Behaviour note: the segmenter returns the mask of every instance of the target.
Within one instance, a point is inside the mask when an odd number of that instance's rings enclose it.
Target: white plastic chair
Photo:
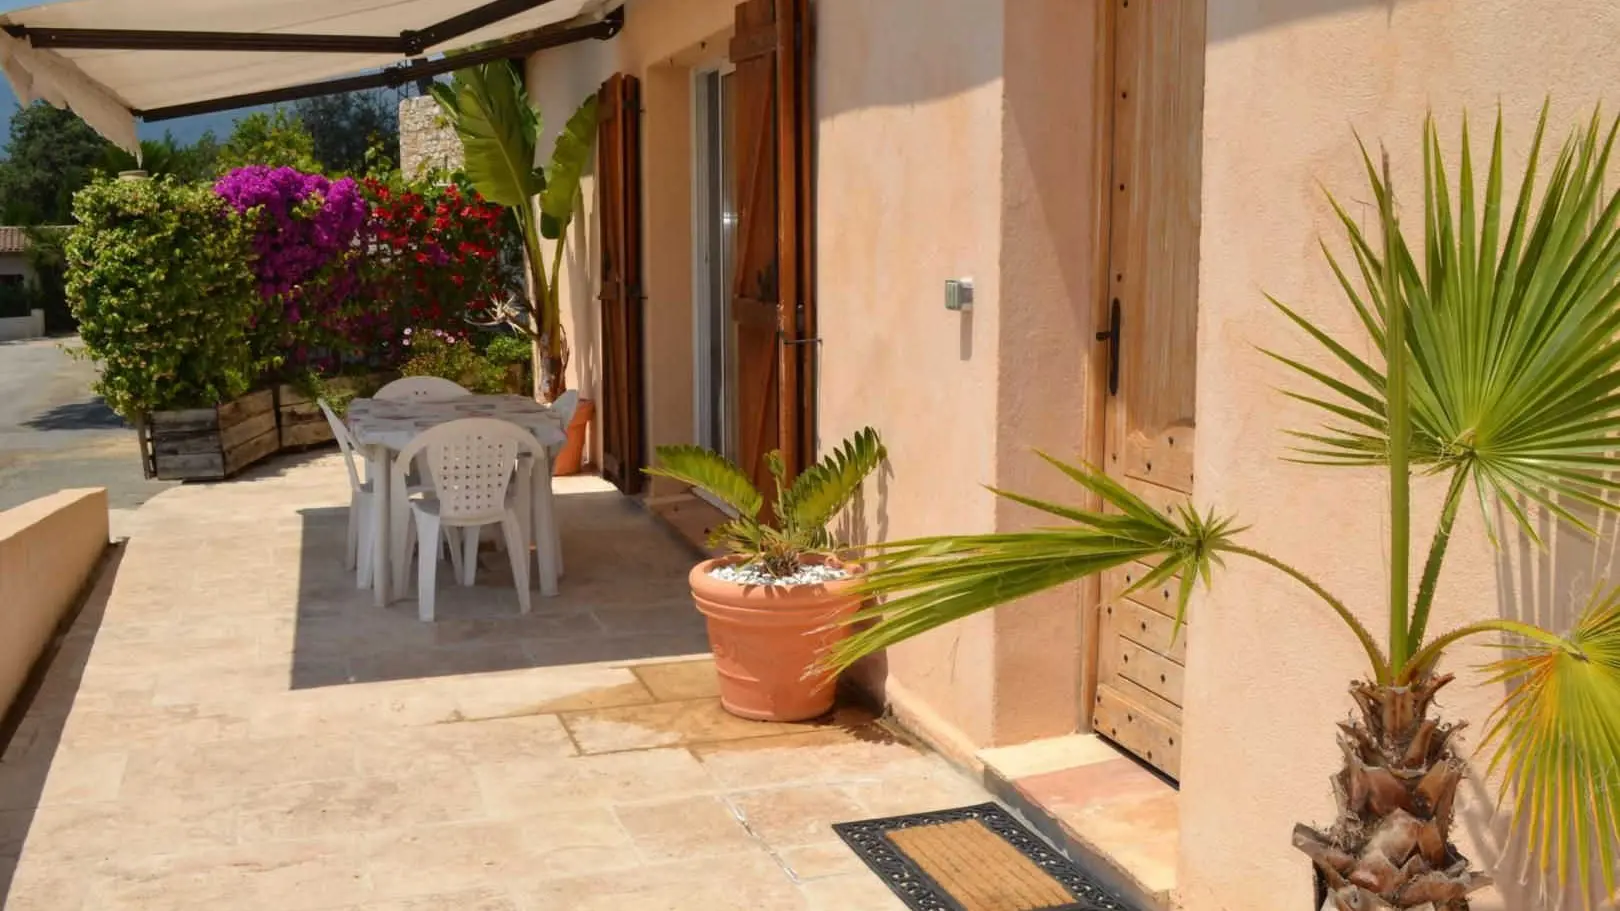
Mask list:
[[[351,483],[351,499],[349,509],[347,535],[346,568],[356,570],[357,588],[364,589],[371,585],[371,562],[369,558],[374,531],[371,527],[371,499],[374,490],[369,480],[362,481],[356,461],[356,445],[346,426],[323,400],[318,403],[342,452]]]
[[[413,376],[399,379],[386,384],[375,393],[374,398],[380,400],[395,401],[415,399],[433,401],[440,401],[470,395],[470,391],[448,379],[430,376]]]
[[[528,578],[527,545],[519,512],[529,507],[513,495],[514,470],[519,454],[539,455],[539,445],[532,435],[516,425],[493,418],[469,418],[445,423],[423,432],[401,451],[393,465],[393,483],[404,484],[405,469],[418,454],[425,455],[435,481],[435,490],[410,501],[415,523],[408,525],[399,558],[402,564],[419,541],[438,541],[441,528],[462,528],[461,585],[473,585],[481,527],[498,523],[503,531],[522,612],[528,613],[531,606]],[[418,560],[419,618],[430,623],[434,618],[436,554],[421,553]]]

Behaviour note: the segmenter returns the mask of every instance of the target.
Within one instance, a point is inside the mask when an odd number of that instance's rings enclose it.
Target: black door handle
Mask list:
[[[1114,298],[1110,305],[1109,330],[1096,333],[1096,341],[1109,341],[1108,391],[1111,396],[1117,395],[1119,382],[1120,349],[1121,341],[1121,306],[1118,298]]]

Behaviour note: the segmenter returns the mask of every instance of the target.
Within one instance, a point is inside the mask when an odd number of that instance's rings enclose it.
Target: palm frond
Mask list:
[[[865,427],[828,453],[816,464],[808,467],[797,476],[784,494],[781,519],[785,526],[809,531],[822,528],[856,495],[866,477],[878,468],[887,454],[876,431],[870,427]]]
[[[1502,773],[1513,800],[1516,824],[1523,825],[1540,868],[1560,879],[1588,885],[1599,872],[1607,895],[1617,888],[1616,833],[1620,833],[1620,587],[1596,594],[1569,635],[1559,639],[1525,639],[1508,646],[1515,654],[1492,664],[1495,680],[1511,687],[1505,701],[1493,716],[1485,742],[1492,750],[1490,771]]]
[[[863,559],[871,568],[859,587],[864,595],[880,599],[849,619],[852,624],[872,623],[839,644],[822,659],[825,667],[841,669],[885,647],[972,614],[1133,561],[1158,563],[1155,580],[1179,572],[1183,577],[1177,616],[1184,614],[1193,579],[1208,580],[1216,552],[1232,532],[1232,522],[1183,507],[1166,516],[1094,467],[1072,465],[1042,454],[1045,459],[1118,512],[1098,512],[997,491],[998,495],[1071,521],[1071,526],[1009,533],[918,539],[873,547]]]
[[[1415,469],[1459,475],[1479,490],[1488,523],[1495,520],[1491,503],[1500,503],[1532,539],[1538,532],[1522,509],[1508,504],[1525,499],[1543,505],[1576,527],[1590,530],[1585,522],[1558,503],[1574,501],[1615,509],[1606,472],[1620,466],[1612,436],[1620,424],[1620,194],[1603,188],[1620,120],[1605,128],[1596,117],[1569,136],[1544,184],[1537,180],[1547,113],[1543,110],[1516,202],[1504,210],[1502,125],[1499,113],[1480,191],[1465,121],[1455,195],[1437,130],[1431,120],[1424,138],[1424,214],[1421,244],[1412,244],[1396,230],[1388,254],[1365,236],[1353,217],[1333,200],[1361,278],[1359,288],[1330,252],[1328,262],[1378,353],[1366,360],[1281,301],[1272,301],[1340,369],[1332,371],[1273,354],[1306,382],[1290,396],[1324,410],[1332,420],[1321,432],[1297,434],[1311,444],[1298,453],[1320,463],[1358,465],[1384,461],[1389,450],[1386,383],[1391,302],[1383,280],[1392,273],[1397,289],[1395,306],[1407,329],[1411,423],[1409,453]],[[1367,178],[1381,215],[1396,206],[1392,193],[1367,156]]]
[[[703,447],[688,445],[657,446],[656,452],[659,464],[643,470],[648,475],[671,478],[687,485],[701,489],[717,497],[744,517],[752,518],[758,515],[764,504],[763,496],[744,472],[728,459]]]

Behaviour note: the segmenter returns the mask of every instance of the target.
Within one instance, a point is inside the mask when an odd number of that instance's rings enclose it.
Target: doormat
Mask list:
[[[834,824],[833,828],[852,850],[914,911],[1135,911],[1024,827],[996,803],[894,817]]]

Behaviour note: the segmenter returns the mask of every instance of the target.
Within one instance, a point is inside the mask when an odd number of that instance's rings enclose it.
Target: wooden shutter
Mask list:
[[[1114,65],[1109,308],[1117,313],[1117,387],[1107,400],[1105,463],[1108,473],[1161,510],[1186,501],[1193,488],[1198,263],[1205,24],[1205,0],[1114,0]],[[1177,580],[1121,597],[1150,568],[1134,563],[1104,574],[1104,610],[1099,625],[1098,686],[1092,726],[1174,778],[1179,772],[1186,641],[1197,629],[1192,623],[1172,641]]]
[[[634,77],[616,73],[600,89],[597,188],[597,205],[601,230],[601,267],[600,306],[602,383],[601,412],[603,476],[628,495],[639,492],[644,481],[643,322],[639,141],[639,81]]]
[[[736,105],[734,146],[738,199],[735,269],[732,279],[732,311],[736,323],[739,460],[763,489],[770,489],[766,455],[780,449],[790,475],[797,472],[812,457],[815,317],[813,291],[808,0],[747,0],[736,9],[736,27],[730,49]]]

